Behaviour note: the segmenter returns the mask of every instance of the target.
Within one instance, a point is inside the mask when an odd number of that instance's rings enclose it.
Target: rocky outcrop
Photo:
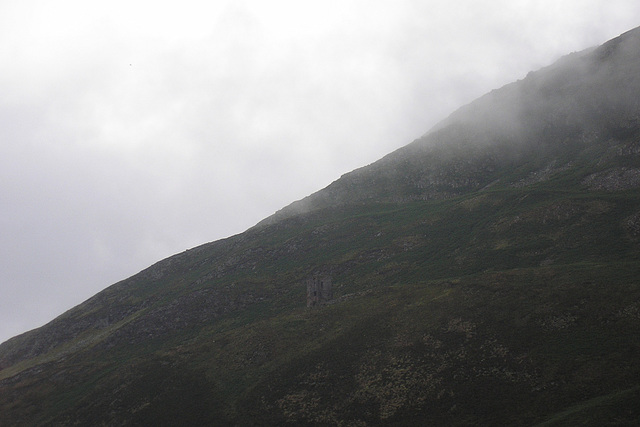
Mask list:
[[[640,169],[636,168],[620,167],[588,175],[581,183],[592,190],[599,191],[618,191],[632,189],[640,187]]]

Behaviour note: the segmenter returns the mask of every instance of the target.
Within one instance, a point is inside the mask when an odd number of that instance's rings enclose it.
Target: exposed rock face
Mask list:
[[[583,180],[583,184],[593,190],[610,191],[617,191],[631,189],[640,187],[640,169],[621,167],[601,172],[592,174],[588,176]]]

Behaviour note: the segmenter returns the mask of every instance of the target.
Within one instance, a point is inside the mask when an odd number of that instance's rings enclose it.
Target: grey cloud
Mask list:
[[[112,283],[142,269],[161,258],[199,244],[243,231],[287,204],[321,188],[348,171],[372,162],[419,136],[462,104],[551,62],[563,54],[600,43],[634,26],[640,5],[624,0],[553,2],[505,1],[427,2],[422,1],[260,2],[164,2],[153,4],[133,0],[94,5],[74,0],[38,9],[40,2],[0,3],[0,94],[0,232],[2,236],[0,268],[0,340],[37,326]]]

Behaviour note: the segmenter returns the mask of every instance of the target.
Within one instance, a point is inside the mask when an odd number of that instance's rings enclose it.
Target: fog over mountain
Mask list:
[[[347,173],[324,188],[289,205],[241,233],[184,250],[110,286],[42,326],[0,344],[0,424],[15,425],[517,425],[635,425],[640,417],[640,281],[640,26],[599,45],[567,56],[494,90],[452,113],[421,137],[374,162]]]
[[[372,199],[396,202],[408,199],[426,200],[451,197],[460,193],[457,187],[467,191],[474,186],[478,189],[497,182],[491,175],[470,185],[478,171],[473,169],[473,160],[484,157],[486,163],[481,167],[492,170],[499,170],[532,154],[538,156],[555,154],[576,139],[590,141],[609,131],[633,134],[639,127],[640,103],[635,95],[640,89],[638,79],[633,78],[640,65],[636,52],[640,39],[636,29],[599,47],[569,54],[550,66],[528,73],[525,78],[496,89],[454,112],[419,139],[372,164],[344,175],[330,186],[288,206],[262,223],[270,223],[286,217],[341,204],[360,203]],[[467,167],[456,165],[450,177],[436,176],[444,171],[438,160],[442,162],[467,162]],[[351,188],[358,188],[357,195],[350,192]],[[445,178],[452,181],[448,184],[444,183]],[[617,54],[610,58],[612,51]]]
[[[494,88],[524,77],[528,71],[550,64],[561,55],[596,45],[636,25],[640,10],[636,1],[496,1],[487,2],[359,1],[311,3],[242,1],[178,2],[114,1],[99,5],[70,0],[50,4],[32,0],[0,4],[0,124],[0,197],[2,201],[0,285],[0,341],[42,324],[109,285],[162,258],[208,241],[239,233],[288,204],[326,186],[342,174],[371,162],[415,139],[455,109]]]

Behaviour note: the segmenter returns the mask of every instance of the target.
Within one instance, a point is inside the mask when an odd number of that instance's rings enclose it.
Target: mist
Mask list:
[[[514,81],[570,52],[597,45],[637,25],[640,7],[635,1],[506,2],[361,1],[307,3],[276,1],[266,4],[255,1],[175,2],[115,1],[101,6],[73,0],[50,3],[34,1],[0,3],[0,138],[1,262],[0,341],[41,325],[104,288],[139,271],[158,260],[200,244],[242,232],[279,209],[322,188],[345,173],[373,162],[419,137],[456,109],[493,89]]]

